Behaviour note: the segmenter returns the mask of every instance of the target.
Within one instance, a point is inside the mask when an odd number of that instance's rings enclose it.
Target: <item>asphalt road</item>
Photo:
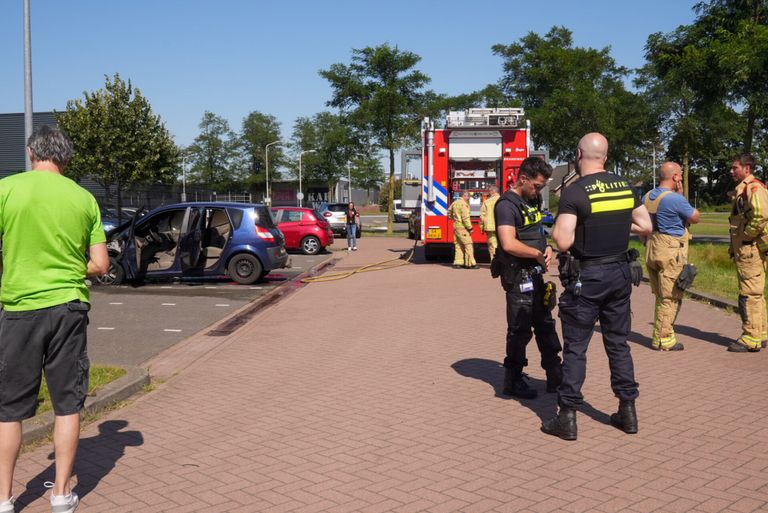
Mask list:
[[[291,254],[292,267],[271,272],[264,281],[250,286],[239,285],[227,280],[188,280],[150,283],[136,287],[125,285],[115,287],[95,286],[91,287],[91,303],[88,352],[92,362],[122,366],[139,366],[162,351],[223,318],[282,284],[328,259],[334,258],[331,251],[313,256]]]

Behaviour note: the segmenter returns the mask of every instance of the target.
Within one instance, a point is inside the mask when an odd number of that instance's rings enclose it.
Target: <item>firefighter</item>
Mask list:
[[[452,203],[449,208],[449,216],[453,220],[455,253],[453,267],[455,269],[463,268],[468,269],[478,269],[474,258],[473,245],[471,234],[472,227],[470,213],[469,192],[464,190],[459,198]]]
[[[656,298],[654,328],[652,338],[652,349],[666,351],[677,351],[685,349],[683,344],[676,340],[673,326],[681,305],[683,291],[676,283],[687,262],[689,235],[686,225],[698,223],[700,215],[697,209],[693,208],[681,193],[683,186],[682,168],[675,162],[666,162],[659,167],[659,186],[645,195],[643,202],[651,215],[654,230],[646,242],[646,265],[649,275],[651,288]]]
[[[501,282],[506,294],[506,309],[507,323],[505,373],[503,393],[520,398],[531,399],[537,397],[537,391],[531,388],[524,379],[523,368],[527,366],[526,347],[534,331],[541,358],[541,365],[546,371],[546,392],[555,392],[562,378],[562,372],[559,354],[561,346],[549,305],[545,304],[546,286],[543,277],[552,259],[553,251],[541,229],[540,192],[553,172],[551,166],[538,157],[529,157],[521,163],[517,182],[496,202],[495,211],[496,225],[501,246],[497,254]]]
[[[480,216],[481,222],[481,229],[486,235],[489,254],[491,259],[493,259],[498,245],[498,241],[495,222],[494,208],[499,198],[499,188],[495,185],[489,186],[490,196],[482,203]]]
[[[618,411],[609,418],[612,424],[626,433],[636,433],[638,429],[635,401],[638,395],[638,385],[635,380],[633,363],[627,339],[630,328],[630,299],[632,283],[640,284],[643,269],[636,260],[637,251],[627,251],[630,232],[647,237],[652,231],[651,218],[625,179],[604,170],[609,144],[601,133],[589,133],[579,141],[575,158],[576,170],[581,177],[562,191],[553,237],[561,253],[558,257],[564,289],[558,304],[564,342],[562,383],[558,388],[559,413],[542,424],[541,431],[568,440],[577,438],[576,409],[583,401],[581,390],[586,374],[586,354],[595,323],[599,318],[605,350],[609,361],[612,390],[620,401]]]
[[[729,218],[730,230],[730,247],[729,252],[736,265],[739,284],[739,310],[742,320],[742,334],[739,339],[729,344],[728,351],[735,352],[756,352],[765,347],[768,336],[768,319],[764,295],[766,254],[768,250],[768,193],[764,185],[754,177],[755,159],[751,154],[743,154],[733,160],[731,174],[736,185],[733,195],[733,207]]]

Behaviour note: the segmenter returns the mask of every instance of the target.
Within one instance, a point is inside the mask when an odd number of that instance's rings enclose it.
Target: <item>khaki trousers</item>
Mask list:
[[[454,228],[454,249],[455,247],[454,265],[461,265],[467,267],[472,267],[476,265],[476,262],[474,258],[473,245],[470,233],[465,228]]]
[[[646,267],[648,271],[651,288],[656,298],[654,326],[652,338],[652,347],[659,349],[669,349],[677,343],[674,331],[674,323],[680,310],[683,292],[674,284],[687,261],[688,247],[688,239],[687,235],[680,238],[660,233],[654,232],[649,238],[646,245]]]
[[[756,244],[748,244],[734,248],[734,259],[737,269],[739,285],[739,310],[742,320],[742,334],[738,342],[751,349],[759,348],[762,341],[768,339],[768,317],[764,295],[765,279],[765,261]]]

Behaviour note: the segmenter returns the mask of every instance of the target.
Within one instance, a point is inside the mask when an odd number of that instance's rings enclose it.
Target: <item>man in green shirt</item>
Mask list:
[[[98,205],[90,193],[62,174],[73,153],[71,141],[59,129],[43,126],[36,130],[29,139],[27,149],[34,169],[0,180],[0,233],[3,243],[3,272],[0,298],[3,308],[0,318],[0,513],[12,513],[14,508],[11,490],[15,465],[22,439],[22,420],[34,416],[43,370],[46,376],[55,415],[54,444],[56,465],[55,480],[51,496],[52,511],[56,513],[72,513],[78,505],[78,495],[71,491],[69,483],[79,440],[80,414],[87,394],[89,365],[86,346],[86,330],[89,306],[89,292],[84,282],[85,278],[107,273],[109,262]]]

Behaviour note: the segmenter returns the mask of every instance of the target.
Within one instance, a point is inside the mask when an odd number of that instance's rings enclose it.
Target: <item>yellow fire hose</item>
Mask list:
[[[386,270],[410,264],[414,255],[417,241],[415,241],[414,246],[399,257],[397,257],[379,262],[370,264],[348,271],[343,271],[331,273],[313,277],[309,277],[301,280],[301,283],[318,283],[339,280],[347,278],[355,274],[367,272]]]

